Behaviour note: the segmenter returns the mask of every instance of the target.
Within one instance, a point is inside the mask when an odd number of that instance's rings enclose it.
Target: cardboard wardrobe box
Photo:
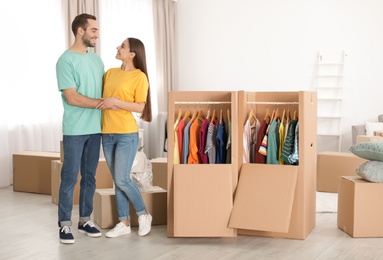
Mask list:
[[[13,154],[13,190],[16,191],[36,193],[51,195],[51,161],[59,159],[59,153],[55,152],[27,151],[21,151]]]
[[[383,137],[381,136],[373,136],[361,135],[357,135],[356,138],[356,144],[362,143],[365,142],[383,142]]]
[[[119,222],[118,217],[115,195],[114,189],[96,189],[94,200],[94,207],[93,218],[95,223],[101,228],[112,228]],[[167,217],[167,191],[157,186],[153,186],[153,190],[146,192],[141,192],[145,205],[147,209],[153,218],[152,225],[166,225]],[[129,208],[131,225],[133,227],[138,226],[138,218],[133,207],[130,202]]]
[[[237,235],[247,235],[301,239],[305,239],[315,226],[316,220],[316,154],[317,104],[316,93],[308,91],[288,92],[248,92],[240,91],[238,114],[240,124],[238,132],[243,133],[243,127],[252,108],[256,114],[256,117],[260,120],[264,119],[268,112],[271,117],[273,110],[279,109],[279,114],[288,113],[292,118],[295,113],[299,123],[299,157],[299,165],[294,165],[247,163],[242,163],[243,149],[239,149],[238,157],[239,163],[239,179],[230,220],[229,227],[237,228]],[[241,135],[238,136],[239,147],[243,147],[243,139]]]
[[[153,186],[158,186],[166,190],[167,190],[167,158],[163,158],[159,157],[160,158],[156,158],[149,160],[151,161],[153,178],[152,183]]]
[[[322,152],[317,154],[317,185],[316,189],[320,192],[328,192],[337,193],[339,188],[339,182],[341,176],[357,176],[355,169],[361,164],[368,161],[364,159],[357,156],[352,153],[348,152],[337,152],[328,151]]]
[[[338,195],[338,205],[337,224],[339,228],[351,236],[356,238],[359,237],[383,237],[383,227],[382,223],[383,217],[383,207],[380,205],[383,197],[383,183],[374,183],[363,180],[360,176],[341,176]]]
[[[113,188],[113,180],[110,172],[106,162],[104,158],[100,158],[98,166],[96,172],[96,189],[109,188]],[[63,162],[59,160],[55,160],[51,162],[51,179],[52,201],[54,204],[58,204],[59,196],[59,191],[61,179],[61,171],[63,164]],[[73,200],[74,206],[79,204],[80,183],[81,177],[79,172],[78,176],[78,180],[74,189]]]
[[[167,237],[236,237],[236,229],[228,227],[228,224],[233,203],[233,196],[238,178],[238,169],[236,157],[238,153],[238,146],[236,141],[232,141],[231,164],[174,164],[174,149],[168,149],[167,155],[168,161],[167,172],[168,202],[167,223]],[[202,111],[205,116],[210,111],[211,116],[216,115],[216,119],[221,118],[225,123],[231,114],[231,128],[226,130],[232,133],[234,139],[237,135],[237,92],[223,91],[173,91],[168,93],[168,122],[167,120],[168,147],[174,147],[175,129],[175,122],[180,111],[184,118],[187,111],[191,114]]]
[[[169,92],[168,147],[174,147],[174,125],[179,109],[185,109],[182,104],[198,104],[199,109],[213,109],[212,103],[219,107],[220,114],[227,109],[231,114],[232,151],[230,164],[213,165],[199,164],[173,164],[174,149],[168,149],[168,237],[234,237],[238,235],[252,235],[304,239],[315,226],[316,204],[316,93],[304,91],[294,92],[260,92],[250,93],[242,91],[229,93],[219,92],[197,91],[193,92]],[[243,129],[243,125],[250,109],[254,109],[258,118],[262,118],[271,106],[291,111],[291,116],[296,112],[299,119],[299,165],[295,166],[287,165],[242,164]],[[229,108],[220,108],[227,101]],[[269,224],[271,216],[276,217]],[[257,217],[257,213],[266,215]],[[279,199],[283,199],[284,203],[280,203]],[[228,121],[226,116],[223,121]],[[204,104],[210,105],[204,108]]]

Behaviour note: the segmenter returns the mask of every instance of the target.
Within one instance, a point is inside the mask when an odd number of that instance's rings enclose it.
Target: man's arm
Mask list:
[[[66,99],[69,105],[82,107],[85,108],[96,108],[101,101],[101,99],[96,99],[87,97],[77,93],[75,88],[71,88],[67,89],[64,89],[63,92]]]

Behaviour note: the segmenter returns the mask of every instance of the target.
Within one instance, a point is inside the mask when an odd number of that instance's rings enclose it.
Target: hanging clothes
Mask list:
[[[219,123],[217,127],[216,142],[217,151],[216,156],[216,164],[225,164],[226,162],[226,140],[227,138],[225,129],[225,125],[223,121]]]
[[[183,141],[184,129],[186,125],[185,120],[183,119],[181,119],[178,124],[177,127],[177,131],[176,129],[177,134],[178,144],[179,153],[180,163],[183,163]]]
[[[263,154],[262,154],[259,152],[261,145],[263,139],[266,134],[266,131],[268,127],[268,123],[267,123],[266,119],[263,119],[259,128],[257,139],[255,157],[255,163],[259,163],[264,164],[266,163],[266,156]]]
[[[250,152],[251,134],[251,128],[250,121],[251,120],[247,119],[244,126],[243,133],[243,163],[249,163],[250,161]]]
[[[250,163],[254,163],[255,161],[256,148],[257,146],[258,134],[260,127],[260,123],[258,119],[256,118],[255,117],[253,125],[251,125],[251,129],[250,154],[249,159]]]
[[[204,164],[208,164],[208,158],[207,154],[204,153],[205,149],[207,136],[208,132],[209,120],[208,118],[205,118],[201,126],[200,131],[199,151],[199,154],[201,159],[201,163]]]
[[[174,160],[174,164],[180,164],[180,153],[178,139],[177,132],[177,128],[179,121],[179,119],[177,119],[174,125],[174,143],[173,148],[174,156],[173,154]]]
[[[274,119],[271,123],[269,128],[268,135],[267,150],[266,163],[269,164],[279,164],[278,154],[279,146],[279,123],[278,121]]]
[[[293,120],[295,119],[291,120],[288,127],[288,131],[284,143],[282,150],[282,154],[281,157],[285,164],[291,164],[289,161],[289,156],[293,153],[294,149],[295,135],[295,131],[297,123],[297,120]]]
[[[285,127],[282,121],[279,126],[278,132],[279,134],[279,140],[278,155],[278,159],[280,164],[284,164],[284,162],[282,158],[281,158],[284,141],[285,135]]]
[[[209,124],[208,128],[208,132],[206,140],[205,152],[208,156],[209,165],[210,164],[215,164],[216,156],[216,141],[215,143],[216,135],[216,130],[215,123],[211,121]]]
[[[227,129],[228,133],[226,148],[226,163],[229,164],[231,163],[231,120],[228,114],[228,131]]]
[[[189,132],[191,124],[191,121],[189,121],[186,125],[184,129],[183,137],[182,154],[182,162],[183,164],[187,164],[188,163],[189,149]]]
[[[188,164],[198,164],[201,162],[199,154],[199,141],[200,127],[197,117],[191,124],[189,132],[189,149]]]
[[[293,153],[289,155],[288,160],[291,165],[298,165],[299,163],[299,144],[298,142],[299,138],[298,133],[299,135],[299,123],[298,120],[295,129],[294,147]]]

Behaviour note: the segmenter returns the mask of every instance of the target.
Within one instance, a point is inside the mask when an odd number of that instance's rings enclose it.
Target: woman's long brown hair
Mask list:
[[[141,114],[140,118],[145,121],[150,122],[152,121],[151,97],[150,92],[150,86],[149,79],[147,71],[146,58],[145,48],[143,43],[138,39],[134,38],[128,38],[130,50],[131,51],[135,53],[135,57],[133,59],[133,63],[135,67],[136,68],[140,69],[146,76],[148,81],[148,91],[145,106]]]

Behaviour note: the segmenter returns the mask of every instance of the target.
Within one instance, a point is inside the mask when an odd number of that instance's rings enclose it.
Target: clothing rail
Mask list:
[[[300,103],[298,102],[263,102],[251,101],[247,101],[247,104],[259,104],[274,105],[296,105]]]
[[[200,105],[207,104],[230,104],[233,102],[229,101],[200,101],[202,102],[194,101],[177,101],[173,103],[176,104],[202,104]],[[263,102],[251,101],[247,101],[247,104],[257,104],[282,105],[296,105],[300,103],[298,102]]]
[[[176,104],[194,104],[198,105],[209,104],[207,105],[214,104],[212,105],[217,104],[230,104],[233,102],[229,101],[204,101],[200,102],[192,101],[177,101],[173,103]]]

